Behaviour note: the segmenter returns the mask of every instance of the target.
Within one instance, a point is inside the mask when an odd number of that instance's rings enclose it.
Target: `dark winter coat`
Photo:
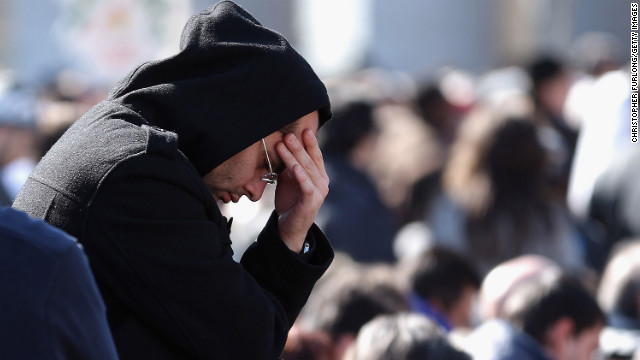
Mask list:
[[[64,229],[79,239],[84,246],[107,307],[109,323],[121,359],[276,359],[282,350],[289,330],[315,283],[330,264],[334,254],[326,238],[314,224],[307,237],[314,249],[303,257],[290,251],[279,237],[275,212],[257,240],[245,253],[240,265],[232,259],[230,228],[201,177],[244,148],[317,109],[323,123],[330,115],[327,91],[309,66],[280,35],[261,26],[253,17],[231,2],[222,2],[191,18],[184,31],[179,54],[168,59],[141,65],[114,89],[108,99],[97,105],[70,128],[41,161],[13,205]]]

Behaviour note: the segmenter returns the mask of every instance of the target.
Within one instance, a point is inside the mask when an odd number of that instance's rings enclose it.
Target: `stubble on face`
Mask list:
[[[242,195],[246,195],[242,189],[243,182],[241,177],[247,177],[246,173],[256,165],[250,166],[249,161],[249,155],[248,148],[228,159],[203,177],[203,181],[216,200],[220,200],[225,203],[232,202],[237,202]]]

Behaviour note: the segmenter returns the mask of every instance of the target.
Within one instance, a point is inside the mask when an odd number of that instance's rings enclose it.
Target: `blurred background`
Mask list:
[[[582,34],[595,31],[607,32],[625,44],[629,36],[628,23],[629,1],[569,0],[543,0],[537,1],[515,0],[434,0],[428,1],[406,0],[389,1],[371,0],[277,0],[273,1],[239,0],[241,4],[265,25],[282,32],[324,77],[348,73],[366,67],[375,67],[412,74],[425,73],[444,65],[454,65],[476,73],[497,67],[521,62],[542,50],[552,50],[565,53]],[[17,72],[20,78],[31,83],[45,81],[58,71],[68,67],[81,70],[89,76],[101,77],[109,84],[139,62],[167,55],[176,49],[182,25],[191,14],[208,6],[213,2],[198,0],[0,0],[0,64]]]
[[[332,188],[316,220],[339,254],[300,318],[300,328],[328,331],[335,346],[330,352],[343,354],[342,339],[353,339],[361,325],[380,311],[394,312],[462,301],[462,312],[450,313],[435,306],[439,322],[450,328],[472,329],[481,323],[482,297],[506,300],[507,286],[545,263],[579,278],[599,301],[609,320],[600,344],[603,359],[631,359],[640,341],[640,266],[636,248],[640,246],[640,165],[640,148],[631,142],[629,74],[630,2],[625,0],[236,0],[265,26],[281,32],[315,69],[327,86],[335,117],[319,133]],[[213,3],[202,0],[0,0],[0,205],[10,205],[35,164],[70,125],[105,96],[114,83],[142,62],[169,56],[177,51],[181,30],[188,17]],[[257,205],[243,198],[238,204],[220,205],[224,215],[234,218],[232,236],[236,261],[255,238],[273,209],[273,185]],[[327,359],[300,355],[319,340],[294,331],[286,359]],[[346,294],[362,294],[365,303],[385,302],[351,324],[349,314],[363,307],[355,296],[338,296],[329,290],[336,288]],[[438,301],[439,285],[454,284],[464,296]],[[346,331],[339,320],[322,313],[341,314],[330,306],[345,307]],[[613,254],[622,255],[623,265],[611,267]],[[413,268],[412,262],[427,264],[424,269]],[[432,295],[419,293],[423,289],[435,289]],[[489,274],[489,292],[482,295]],[[624,319],[624,327],[610,320]],[[390,290],[401,284],[401,294]]]

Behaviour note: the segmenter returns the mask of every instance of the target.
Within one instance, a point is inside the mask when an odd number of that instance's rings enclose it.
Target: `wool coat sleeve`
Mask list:
[[[281,354],[289,329],[309,295],[313,285],[327,268],[333,256],[330,245],[320,230],[313,226],[307,239],[315,244],[314,253],[306,260],[289,250],[278,236],[277,218],[274,214],[254,245],[247,250],[240,264],[233,260],[228,225],[202,181],[184,158],[145,154],[130,158],[120,164],[105,178],[90,207],[84,232],[84,245],[103,290],[113,334],[121,358],[275,359]]]

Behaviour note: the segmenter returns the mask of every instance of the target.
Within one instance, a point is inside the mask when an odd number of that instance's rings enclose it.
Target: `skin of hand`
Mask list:
[[[286,134],[282,142],[276,144],[276,149],[286,168],[278,178],[275,196],[275,209],[279,216],[278,228],[281,237],[289,249],[298,253],[302,250],[307,233],[314,221],[322,204],[328,193],[330,181],[325,169],[323,158],[315,135],[311,129],[305,129],[302,133],[302,139],[298,139],[293,133]]]

